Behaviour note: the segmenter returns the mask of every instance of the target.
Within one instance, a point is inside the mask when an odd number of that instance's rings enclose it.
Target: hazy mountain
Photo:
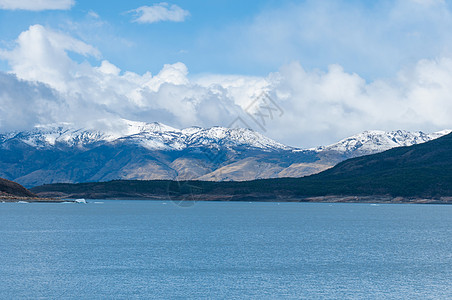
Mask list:
[[[446,131],[433,134],[418,132],[397,131],[393,132],[369,131],[343,140],[333,145],[311,149],[300,149],[284,145],[249,129],[235,129],[219,127],[206,128],[192,127],[180,130],[158,123],[146,123],[125,121],[125,126],[118,126],[117,132],[81,129],[75,129],[66,124],[44,126],[28,131],[0,134],[0,176],[20,183],[26,186],[34,186],[47,183],[68,182],[104,181],[118,179],[173,179],[182,180],[193,179],[223,181],[249,180],[261,178],[298,177],[313,174],[327,169],[348,158],[379,152],[395,147],[422,143],[446,134]]]

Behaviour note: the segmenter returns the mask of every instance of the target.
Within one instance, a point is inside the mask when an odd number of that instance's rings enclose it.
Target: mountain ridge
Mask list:
[[[313,149],[317,151],[322,151],[333,150],[346,153],[358,150],[366,155],[391,149],[396,147],[409,146],[426,142],[448,134],[452,132],[452,130],[448,130],[444,130],[428,134],[421,131],[415,131],[413,132],[402,130],[391,131],[387,132],[379,130],[368,130],[358,134],[343,139],[336,143],[326,146],[321,146]]]
[[[421,132],[395,131],[391,132],[377,131],[369,131],[347,138],[328,146],[306,149],[286,146],[249,129],[216,127],[209,128],[193,127],[178,129],[159,123],[148,123],[125,121],[117,132],[72,128],[69,124],[55,124],[39,127],[29,131],[0,134],[0,176],[20,183],[27,187],[59,182],[69,182],[106,181],[120,179],[132,180],[137,179],[187,180],[236,181],[284,177],[300,177],[313,174],[327,169],[348,158],[376,153],[395,147],[423,143],[450,132],[446,131],[429,134]]]
[[[31,189],[40,195],[53,196],[122,199],[151,199],[172,200],[179,205],[181,200],[260,201],[296,201],[319,202],[355,202],[378,203],[423,203],[452,204],[452,133],[437,139],[421,144],[390,149],[380,153],[348,159],[323,172],[301,178],[280,178],[235,182],[183,181],[154,180],[150,181],[119,181],[45,185]]]

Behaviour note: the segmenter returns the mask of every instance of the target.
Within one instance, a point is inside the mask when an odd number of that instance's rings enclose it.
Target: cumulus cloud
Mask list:
[[[0,9],[9,10],[28,10],[32,11],[53,10],[67,10],[71,8],[75,4],[75,0],[0,0]]]
[[[358,74],[347,72],[338,64],[329,65],[328,70],[306,69],[298,62],[287,63],[278,70],[263,77],[213,74],[192,77],[184,63],[179,63],[164,65],[160,72],[140,74],[120,69],[111,62],[101,59],[100,53],[93,47],[74,38],[36,24],[20,35],[14,48],[0,51],[0,56],[8,61],[11,67],[11,74],[0,73],[0,131],[30,127],[40,124],[60,122],[70,122],[82,127],[104,127],[117,129],[122,119],[151,122],[158,121],[175,127],[228,125],[238,117],[245,122],[241,125],[260,131],[279,141],[292,145],[305,147],[327,144],[360,131],[371,129],[393,130],[398,129],[433,131],[452,127],[451,115],[452,111],[452,57],[444,56],[437,59],[424,59],[402,70],[393,78],[368,81]],[[282,110],[283,114],[267,120],[265,128],[259,127],[250,115],[249,106],[264,90]],[[100,59],[96,63],[92,64],[85,60],[77,61],[71,58],[71,52]]]
[[[327,72],[317,71],[307,71],[298,63],[293,63],[282,67],[280,71],[274,74],[278,78],[271,83],[270,89],[286,113],[277,126],[269,126],[269,135],[274,136],[280,136],[283,140],[309,144],[327,144],[341,137],[345,137],[360,131],[372,129],[393,130],[400,129],[432,131],[451,127],[452,123],[449,117],[452,112],[452,100],[450,96],[452,89],[452,59],[446,57],[436,60],[423,60],[399,73],[397,77],[390,80],[376,80],[368,83],[360,75],[347,73],[338,65],[331,65]]]
[[[79,65],[68,56],[68,51],[85,56],[101,57],[99,51],[95,48],[81,41],[64,34],[46,28],[40,25],[32,25],[28,30],[21,33],[16,41],[17,47],[12,51],[0,50],[0,57],[5,59],[9,62],[12,72],[16,73],[23,79],[44,82],[60,90],[67,88],[71,88],[65,82],[70,80],[71,72],[80,67]]]
[[[129,13],[134,13],[137,17],[132,21],[140,23],[154,23],[163,21],[182,22],[190,15],[189,11],[183,9],[177,5],[173,4],[171,5],[167,3],[163,2],[162,3],[154,4],[151,6],[142,6],[136,9],[129,11]]]
[[[67,122],[82,126],[87,126],[93,128],[108,128],[113,123],[122,121],[118,116],[107,111],[99,104],[77,97],[72,97],[63,94],[43,83],[22,80],[13,74],[0,73],[0,131],[3,132],[26,130],[30,129],[36,125]]]
[[[120,118],[145,121],[161,121],[180,127],[195,125],[202,126],[219,122],[232,119],[232,112],[239,108],[229,98],[220,93],[201,86],[189,80],[187,67],[182,63],[166,64],[158,74],[153,75],[149,72],[141,75],[127,71],[122,71],[111,62],[104,60],[97,66],[93,66],[86,60],[78,62],[70,58],[70,51],[87,56],[101,57],[98,51],[93,47],[71,37],[36,24],[20,35],[13,49],[0,51],[0,57],[7,60],[11,67],[11,72],[22,80],[44,84],[63,100],[66,106],[56,103],[51,107],[57,110],[61,107],[61,113],[49,115],[47,119],[49,123],[65,121],[84,126],[91,123],[90,120],[100,119],[116,121]],[[20,110],[22,105],[18,105],[15,110],[10,110],[11,114]],[[29,100],[31,104],[38,97],[30,97]],[[38,119],[30,119],[30,127]],[[222,118],[213,120],[216,115]],[[7,100],[1,98],[0,103]],[[206,107],[210,107],[208,114]],[[64,108],[70,106],[70,110]]]

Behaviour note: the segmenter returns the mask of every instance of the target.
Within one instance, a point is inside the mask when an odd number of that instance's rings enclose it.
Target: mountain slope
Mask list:
[[[341,152],[345,154],[352,154],[353,157],[372,154],[380,152],[397,147],[409,146],[424,143],[445,135],[451,133],[451,130],[445,130],[429,134],[424,133],[420,131],[412,132],[401,130],[387,132],[383,131],[374,130],[372,131],[366,131],[361,133],[344,139],[332,145],[315,148],[318,152],[327,151],[334,151]]]
[[[425,134],[421,132],[396,131],[387,133],[382,131],[369,131],[343,140],[333,145],[311,149],[298,149],[281,144],[249,129],[233,129],[221,127],[204,128],[192,127],[180,130],[158,123],[143,123],[124,120],[114,131],[89,130],[73,128],[67,124],[43,126],[30,131],[0,134],[0,176],[20,183],[27,187],[36,186],[48,183],[66,182],[71,183],[95,181],[148,179],[185,180],[238,181],[267,178],[290,177],[301,177],[325,170],[348,158],[379,152],[395,147],[423,143],[446,133]]]
[[[0,197],[4,198],[13,197],[35,197],[37,196],[22,186],[14,182],[1,178],[0,179]]]
[[[334,194],[389,194],[395,196],[418,196],[431,197],[448,195],[452,197],[452,134],[447,135],[429,142],[409,147],[402,147],[391,149],[381,153],[356,158],[345,161],[332,168],[321,173],[306,178],[299,183],[303,184],[312,184],[323,185],[322,189]]]
[[[235,182],[224,182],[190,181],[185,182],[169,181],[115,181],[99,183],[71,184],[58,184],[38,187],[31,189],[37,194],[51,196],[60,195],[78,197],[173,199],[177,201],[182,200],[191,200],[298,201],[342,201],[358,202],[363,198],[368,202],[384,202],[401,201],[423,203],[452,203],[452,133],[443,137],[422,144],[391,149],[381,153],[350,159],[345,161],[330,169],[315,175],[301,178],[282,178]]]

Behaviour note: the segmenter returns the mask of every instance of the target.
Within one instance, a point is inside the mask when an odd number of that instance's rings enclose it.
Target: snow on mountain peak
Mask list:
[[[213,127],[209,128],[191,127],[180,130],[157,122],[151,123],[138,122],[125,120],[120,120],[113,128],[104,131],[78,128],[74,128],[73,125],[66,123],[45,125],[37,126],[34,130],[1,136],[3,140],[7,138],[17,138],[29,145],[33,147],[42,148],[48,148],[56,146],[65,146],[83,148],[97,143],[119,141],[128,141],[142,146],[150,150],[181,150],[187,148],[206,147],[213,148],[228,147],[226,148],[240,147],[257,148],[265,150],[288,149],[292,149],[249,129],[234,129],[222,127]]]
[[[216,126],[211,128],[189,127],[181,130],[156,122],[152,123],[138,122],[123,119],[114,124],[116,126],[104,131],[79,128],[74,128],[72,124],[64,123],[37,126],[34,130],[0,135],[0,142],[16,138],[33,147],[41,148],[62,147],[76,147],[82,149],[94,145],[116,141],[121,142],[128,142],[140,145],[150,150],[182,150],[188,148],[239,148],[258,149],[266,151],[291,150],[296,152],[306,150],[286,146],[250,129],[242,128],[229,128]],[[425,142],[435,139],[452,132],[452,130],[445,130],[427,134],[420,131],[412,132],[401,130],[387,132],[379,130],[369,130],[344,139],[334,144],[310,149],[317,152],[328,151],[333,151],[345,153],[355,153],[359,155],[376,153],[400,146],[408,146]]]
[[[71,124],[65,123],[53,124],[36,126],[34,130],[20,132],[14,135],[10,135],[10,138],[16,138],[33,147],[41,148],[45,148],[54,146],[58,143],[73,147],[78,147],[82,148],[86,145],[102,141],[112,141],[115,137],[100,131],[81,129],[74,129]]]
[[[433,139],[435,139],[448,134],[452,133],[452,130],[446,129],[444,130],[439,131],[429,134],[429,136]]]
[[[384,151],[392,148],[404,146],[409,146],[426,142],[438,138],[451,132],[450,130],[445,130],[429,134],[419,131],[412,132],[403,130],[399,130],[387,132],[378,130],[369,130],[344,139],[334,144],[327,146],[323,146],[313,149],[316,151],[336,151],[346,153],[356,152],[362,154],[370,154]]]
[[[188,136],[187,144],[193,147],[211,147],[214,145],[219,145],[229,147],[240,146],[244,146],[268,150],[289,150],[291,148],[266,137],[259,133],[249,129],[241,128],[229,128],[217,126],[205,129],[197,127],[190,127],[181,131]]]
[[[124,122],[126,126],[126,131],[124,135],[132,135],[144,133],[149,132],[155,133],[174,132],[180,132],[180,130],[174,128],[158,122],[149,123],[141,122],[134,121],[124,120]]]

